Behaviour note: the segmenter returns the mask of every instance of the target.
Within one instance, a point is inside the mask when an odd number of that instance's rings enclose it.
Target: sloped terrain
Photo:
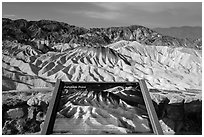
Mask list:
[[[13,82],[15,87],[10,87],[8,82],[4,82],[9,85],[3,85],[3,90],[10,89],[11,90],[18,89],[18,84],[22,85],[26,88],[37,87],[43,87],[51,85],[58,79],[69,81],[136,81],[139,79],[145,78],[148,82],[148,87],[153,88],[167,90],[189,90],[187,89],[201,90],[201,76],[202,72],[201,55],[201,51],[184,48],[175,48],[156,46],[148,46],[142,45],[136,42],[121,41],[114,44],[108,45],[105,47],[79,47],[68,49],[63,52],[49,52],[45,54],[40,54],[34,49],[28,45],[23,46],[9,42],[3,46],[3,80]],[[35,84],[35,80],[40,82]]]
[[[3,134],[24,134],[39,133],[43,125],[46,112],[56,80],[59,79],[66,81],[95,82],[123,82],[125,81],[136,82],[140,79],[145,79],[163,130],[165,134],[201,134],[202,104],[202,61],[201,40],[197,40],[193,43],[184,40],[162,35],[145,27],[139,26],[100,28],[85,29],[58,22],[41,20],[37,21],[15,20],[3,19],[2,71],[3,109]],[[81,106],[84,102],[78,106],[68,103],[67,107],[75,110],[79,109],[88,114],[94,111],[99,116],[107,116],[106,114],[102,114],[100,109],[95,110],[93,107]],[[47,38],[54,42],[49,45],[43,45],[39,48],[31,39]],[[90,127],[95,127],[88,122],[92,121],[87,120]],[[120,131],[124,133],[127,131],[121,128]],[[116,94],[115,89],[110,90]],[[64,118],[60,113],[58,116]],[[109,121],[99,121],[103,123]],[[79,100],[82,98],[76,96]],[[99,128],[103,128],[103,124]],[[73,111],[77,113],[80,111]],[[119,131],[117,129],[114,133]],[[80,126],[76,124],[76,127]]]
[[[150,90],[150,94],[155,104],[158,115],[161,120],[162,127],[165,133],[179,133],[182,131],[190,131],[198,133],[202,130],[199,128],[192,129],[188,126],[200,127],[197,126],[195,121],[198,121],[201,116],[201,105],[202,95],[201,97],[202,80],[201,76],[202,72],[201,51],[180,47],[176,48],[161,46],[145,46],[137,42],[125,41],[123,40],[116,43],[105,46],[98,47],[90,46],[80,46],[69,48],[61,52],[50,52],[43,54],[37,49],[31,46],[7,41],[3,44],[2,67],[2,86],[4,91],[13,90],[24,91],[35,88],[39,88],[43,89],[46,87],[53,88],[57,78],[58,79],[69,81],[91,81],[96,82],[129,81],[133,82],[142,79],[146,79],[147,85]],[[17,126],[19,121],[15,121],[6,122],[4,126],[5,134],[10,134],[7,130],[13,124]],[[6,109],[5,116],[7,116],[9,112],[29,113],[27,111],[19,109],[10,111]],[[37,124],[36,130],[32,129],[34,131],[40,131],[40,125],[42,126],[43,119],[39,124],[35,119],[33,125]],[[11,134],[18,134],[25,133],[20,129],[16,129],[13,127]],[[24,122],[24,126],[22,128],[27,125],[30,121]],[[11,92],[4,92],[5,96]],[[26,105],[27,100],[23,101]],[[11,109],[15,108],[15,104]],[[36,113],[40,113],[39,109]],[[41,112],[45,115],[45,111]],[[27,131],[31,132],[31,128]]]
[[[155,28],[154,30],[162,34],[175,37],[180,38],[184,38],[182,39],[187,38],[193,40],[195,40],[202,37],[202,27],[197,26],[193,27],[189,26],[182,26],[180,27],[161,28]]]
[[[2,18],[2,35],[3,40],[17,40],[22,43],[25,44],[29,43],[34,40],[40,39],[44,39],[49,40],[50,46],[54,46],[56,42],[57,43],[67,43],[71,44],[90,45],[105,45],[117,42],[121,40],[136,41],[143,44],[152,45],[163,46],[182,47],[186,47],[198,49],[202,47],[195,42],[192,42],[186,39],[181,39],[163,34],[150,29],[143,26],[136,25],[119,27],[101,28],[92,28],[88,29],[71,25],[61,22],[53,21],[49,20],[29,21],[22,19],[17,20],[13,20],[6,18]]]

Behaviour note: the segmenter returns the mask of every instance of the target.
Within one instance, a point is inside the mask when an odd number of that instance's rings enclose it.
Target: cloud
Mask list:
[[[169,4],[161,3],[144,2],[108,2],[104,3],[96,2],[98,3],[93,3],[94,5],[102,8],[106,10],[113,11],[117,11],[134,10],[140,10],[150,12],[160,12],[166,10],[170,8],[172,8]],[[175,5],[174,8],[179,6]]]
[[[112,11],[117,11],[125,8],[125,7],[124,3],[112,2],[100,3],[102,2],[95,2],[97,3],[92,3],[95,5],[104,9]]]
[[[119,18],[121,15],[120,13],[116,12],[103,12],[89,11],[83,11],[82,13],[87,16],[93,18],[104,19],[111,20]]]
[[[65,18],[69,18],[69,23],[71,19],[77,22],[77,23],[82,21],[85,25],[85,21],[90,27],[92,23],[93,24],[105,24],[108,26],[113,25],[111,26],[118,25],[130,25],[135,24],[144,25],[150,27],[163,27],[174,26],[189,25],[187,24],[193,25],[197,23],[198,25],[201,24],[202,16],[202,3],[192,3],[170,2],[166,3],[160,2],[117,2],[92,2],[90,3],[77,3],[65,5],[64,7],[60,7],[54,6],[57,8],[52,8],[60,17],[64,16]]]
[[[85,10],[77,11],[73,11],[72,13],[83,15],[84,15],[90,18],[101,19],[109,20],[113,20],[118,19],[124,17],[124,14],[122,12],[118,12],[125,8],[123,4],[124,3],[116,2],[95,2],[91,4],[93,5],[93,6],[91,10],[83,9]]]
[[[15,17],[17,15],[9,14],[4,14],[3,16],[4,18]]]
[[[190,11],[195,10],[198,5],[200,5],[199,9],[202,9],[201,5],[203,4],[199,3],[191,3],[185,2],[187,3],[179,2],[106,2],[100,3],[102,2],[100,2],[93,3],[94,5],[102,8],[106,10],[113,11],[123,11],[125,12],[127,10],[140,10],[145,12],[156,13],[166,11],[171,11],[183,9],[186,9]]]
[[[143,3],[136,5],[135,4],[136,8],[146,11],[155,13],[160,12],[169,11],[182,10],[186,9],[191,10],[191,6],[193,6],[192,4],[186,3],[173,2],[171,3],[164,3],[160,2],[162,3],[154,2],[155,3],[151,2],[153,3]]]

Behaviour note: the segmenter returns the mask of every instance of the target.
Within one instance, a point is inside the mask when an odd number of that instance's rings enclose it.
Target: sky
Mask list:
[[[39,20],[43,19],[54,20],[67,23],[73,25],[87,28],[94,27],[102,27],[121,26],[136,25],[140,25],[151,28],[162,27],[169,27],[192,26],[202,26],[202,2],[163,2],[125,2],[32,2],[2,2],[2,17],[13,19]]]

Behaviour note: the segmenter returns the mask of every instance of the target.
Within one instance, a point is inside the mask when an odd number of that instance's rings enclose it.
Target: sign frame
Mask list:
[[[132,82],[65,82],[58,79],[55,85],[51,101],[49,102],[49,106],[47,111],[46,116],[43,127],[41,133],[41,135],[47,135],[52,134],[53,129],[56,117],[58,107],[61,97],[61,95],[63,88],[66,84],[67,83],[71,84],[74,83],[98,83],[96,84],[105,83],[134,83]],[[144,79],[140,80],[139,79],[139,84],[142,94],[144,101],[148,114],[153,131],[152,135],[163,135],[163,132],[160,124],[154,107],[147,87]],[[149,136],[149,133],[148,134]]]

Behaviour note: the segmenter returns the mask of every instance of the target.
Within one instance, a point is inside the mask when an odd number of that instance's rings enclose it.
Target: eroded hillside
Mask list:
[[[145,79],[163,130],[167,134],[171,133],[176,134],[189,132],[197,134],[201,133],[201,126],[200,120],[202,116],[202,61],[201,40],[197,40],[194,44],[188,41],[162,35],[147,28],[140,26],[101,28],[85,29],[58,22],[41,20],[37,21],[15,20],[3,19],[3,34],[2,57],[2,78],[3,100],[3,134],[16,134],[39,133],[43,125],[46,112],[56,80],[59,79],[66,81],[85,82],[121,82],[125,81],[136,82],[140,79]],[[46,39],[51,42],[48,45],[44,44],[38,45],[32,41]],[[75,108],[72,104],[67,106]],[[42,92],[46,89],[49,91]],[[101,112],[97,110],[97,114]],[[82,110],[88,113],[89,111]]]

